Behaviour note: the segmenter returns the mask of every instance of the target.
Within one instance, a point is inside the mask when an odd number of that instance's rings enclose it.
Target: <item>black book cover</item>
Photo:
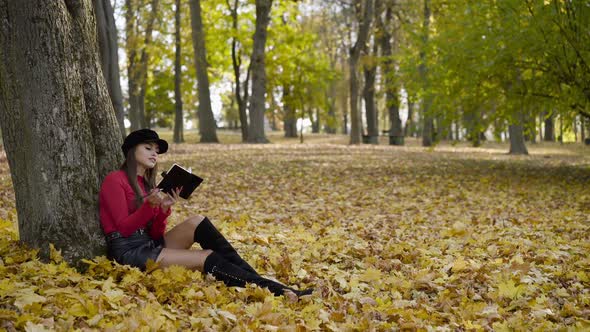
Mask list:
[[[167,172],[163,173],[163,179],[158,183],[157,187],[161,189],[164,193],[172,193],[173,189],[177,188],[182,187],[182,191],[179,193],[181,198],[188,199],[192,193],[203,181],[203,179],[193,174],[187,170],[176,164],[173,164],[171,168]]]

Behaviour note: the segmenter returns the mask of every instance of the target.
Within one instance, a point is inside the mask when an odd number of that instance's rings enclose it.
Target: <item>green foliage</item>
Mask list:
[[[466,118],[473,118],[477,123],[465,123],[483,130],[493,123],[500,124],[505,121],[522,123],[526,118],[536,118],[548,109],[570,120],[580,112],[587,111],[590,100],[584,91],[589,91],[590,73],[587,66],[590,60],[590,39],[589,26],[590,8],[582,2],[501,0],[497,1],[441,1],[433,0],[430,38],[427,43],[423,44],[422,17],[422,2],[406,9],[413,19],[405,22],[404,36],[408,39],[402,45],[400,71],[405,88],[419,100],[428,94],[434,96],[431,112],[449,121],[459,121]],[[428,87],[425,91],[418,76],[419,51],[424,51],[427,57]]]
[[[266,61],[268,77],[268,90],[282,97],[282,105],[288,105],[294,110],[297,117],[307,117],[307,112],[312,109],[320,109],[322,117],[327,114],[329,101],[327,90],[337,76],[336,71],[330,65],[330,61],[321,44],[317,31],[321,22],[314,21],[313,18],[297,19],[300,14],[298,4],[291,2],[280,2],[273,10],[273,17],[269,32],[268,48]],[[289,88],[290,92],[286,98],[283,94],[284,88]]]

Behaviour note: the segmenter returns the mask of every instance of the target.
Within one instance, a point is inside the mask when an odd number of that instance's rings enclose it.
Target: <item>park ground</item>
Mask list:
[[[57,250],[49,264],[39,262],[34,252],[17,243],[16,214],[13,192],[6,157],[0,158],[0,329],[38,331],[80,329],[144,331],[153,330],[231,330],[240,331],[373,330],[444,331],[467,330],[524,331],[541,330],[588,331],[590,321],[590,148],[577,144],[540,143],[528,145],[530,156],[508,156],[508,144],[487,142],[480,148],[443,143],[434,148],[421,148],[417,140],[409,139],[406,147],[376,146],[348,146],[346,136],[306,135],[304,143],[270,134],[272,144],[256,145],[239,144],[239,134],[219,134],[223,144],[174,144],[161,161],[161,170],[176,162],[190,168],[206,180],[189,201],[179,203],[169,221],[169,228],[193,214],[205,214],[221,229],[244,257],[262,274],[301,288],[315,287],[315,294],[298,299],[272,296],[268,291],[252,286],[245,289],[228,288],[202,274],[175,267],[163,270],[152,265],[147,273],[114,264],[102,257],[87,260],[88,270],[81,274],[63,263]],[[198,136],[187,132],[187,141],[196,142]],[[163,137],[171,141],[171,133],[164,132]]]

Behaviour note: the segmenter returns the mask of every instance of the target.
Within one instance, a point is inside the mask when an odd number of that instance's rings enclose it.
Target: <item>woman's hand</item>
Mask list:
[[[172,191],[172,195],[168,193],[166,195],[168,196],[163,198],[161,203],[160,206],[162,210],[162,211],[167,212],[169,208],[177,202],[180,198],[179,194],[182,190],[182,187],[178,187],[180,188],[177,188]]]
[[[154,188],[156,189],[152,189],[146,198],[151,207],[156,207],[161,205],[164,199],[163,198],[160,193],[160,189],[158,188]]]

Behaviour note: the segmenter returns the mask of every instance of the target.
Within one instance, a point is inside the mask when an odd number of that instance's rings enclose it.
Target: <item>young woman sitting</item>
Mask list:
[[[155,183],[158,155],[166,152],[169,144],[160,138],[156,132],[148,129],[141,129],[131,133],[125,138],[122,149],[126,159],[121,168],[108,174],[103,181],[99,195],[100,219],[102,227],[107,239],[109,257],[120,263],[137,267],[144,270],[149,259],[158,263],[160,267],[178,265],[212,275],[229,286],[244,287],[248,282],[267,288],[277,296],[291,291],[299,296],[311,294],[312,290],[297,290],[274,281],[261,277],[247,262],[243,260],[233,247],[215,227],[207,217],[197,215],[189,218],[166,233],[167,218],[172,213],[171,208],[178,200],[181,188],[177,188],[172,194],[160,192]],[[196,241],[204,250],[194,250],[190,249]]]

